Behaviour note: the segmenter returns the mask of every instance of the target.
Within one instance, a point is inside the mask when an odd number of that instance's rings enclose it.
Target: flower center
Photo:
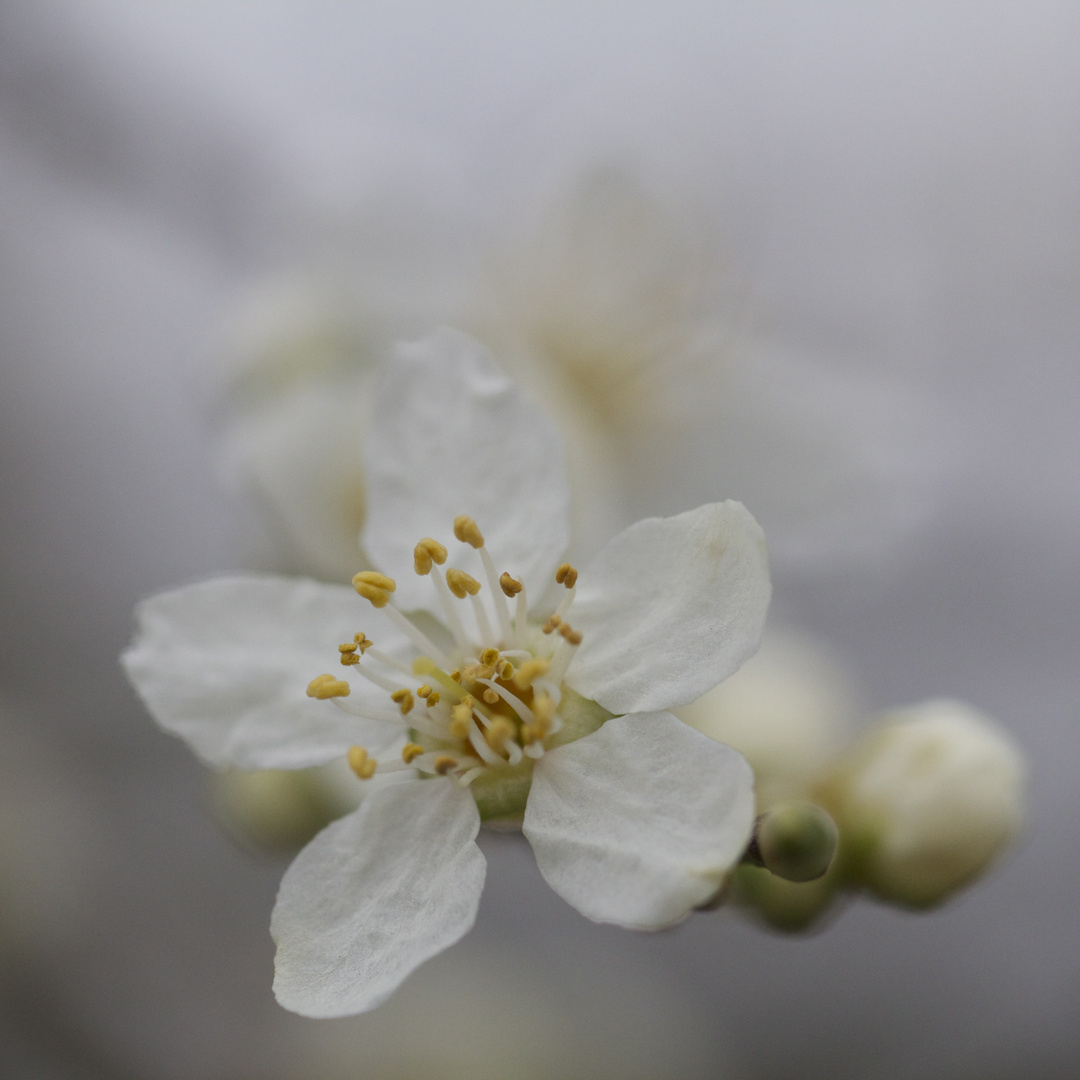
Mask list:
[[[568,562],[556,569],[555,582],[566,590],[556,609],[542,622],[529,619],[526,586],[506,571],[499,573],[475,521],[464,514],[454,520],[455,539],[477,550],[489,588],[463,570],[447,566],[448,548],[428,536],[414,546],[414,572],[431,580],[450,640],[441,645],[390,602],[397,582],[381,573],[366,570],[353,577],[354,589],[400,628],[416,647],[411,663],[379,650],[363,631],[339,647],[340,664],[386,691],[386,709],[373,716],[370,709],[352,709],[348,680],[321,674],[308,685],[308,696],[330,699],[347,711],[400,722],[407,739],[398,762],[377,762],[360,746],[350,748],[349,764],[360,779],[395,771],[454,777],[463,785],[473,785],[478,803],[490,802],[491,816],[502,816],[499,808],[512,812],[527,792],[533,763],[549,748],[591,732],[611,715],[562,686],[565,674],[583,637],[566,619],[574,600],[577,572]]]

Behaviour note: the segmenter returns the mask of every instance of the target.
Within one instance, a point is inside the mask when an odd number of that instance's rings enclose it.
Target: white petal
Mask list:
[[[323,672],[350,678],[338,661],[337,645],[373,623],[370,612],[351,587],[325,585],[300,579],[253,576],[217,579],[151,597],[137,607],[137,632],[132,646],[122,657],[124,668],[155,719],[164,729],[185,739],[202,759],[211,765],[244,768],[299,768],[329,761],[357,742],[376,754],[402,732],[399,725],[346,715],[330,701],[307,698],[306,689],[311,680]],[[387,693],[353,676],[349,705],[386,712]],[[400,639],[382,626],[369,636],[388,651],[400,647]]]
[[[452,781],[437,778],[388,784],[368,795],[356,812],[327,827],[302,851],[284,876],[271,920],[271,933],[277,945],[274,991],[281,1006],[310,1017],[335,1017],[366,1011],[382,1003],[417,966],[459,940],[474,924],[485,875],[485,861],[475,842],[480,817],[470,793]]]
[[[569,492],[561,448],[554,425],[538,413],[495,366],[489,351],[463,334],[443,328],[418,343],[400,346],[376,399],[372,429],[365,456],[368,484],[368,519],[361,542],[375,565],[398,580],[396,603],[405,608],[425,607],[441,618],[431,583],[413,574],[412,548],[428,535],[451,547],[450,565],[461,567],[485,582],[475,551],[452,540],[453,518],[464,513],[476,519],[499,571],[508,570],[538,596],[568,544]]]
[[[536,766],[522,827],[534,850],[541,873],[555,891],[590,919],[637,929],[656,929],[673,923],[713,897],[742,855],[749,840],[754,818],[753,775],[740,754],[703,736],[668,713],[632,714],[609,721],[594,734],[546,753]]]
[[[740,502],[730,501],[706,505],[671,518],[642,520],[614,538],[579,576],[577,599],[569,619],[584,638],[566,680],[574,689],[617,714],[673,707],[695,700],[733,672],[758,648],[771,594],[764,535],[754,519]]]

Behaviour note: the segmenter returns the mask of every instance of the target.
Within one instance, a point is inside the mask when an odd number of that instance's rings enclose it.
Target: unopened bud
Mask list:
[[[993,722],[969,706],[956,701],[938,700],[887,714],[844,755],[824,790],[842,831],[845,844],[845,874],[887,900],[914,907],[933,906],[979,876],[1015,839],[1023,822],[1025,767],[1019,748]]]
[[[788,801],[775,806],[758,818],[747,854],[747,861],[762,866],[778,877],[791,882],[807,882],[822,877],[829,868],[837,849],[838,831],[835,822],[822,808],[804,801]]]

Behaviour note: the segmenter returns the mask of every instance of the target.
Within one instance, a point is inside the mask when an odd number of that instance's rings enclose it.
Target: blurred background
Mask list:
[[[10,1077],[169,1080],[388,1077],[1068,1078],[1079,1067],[1080,890],[1080,672],[1077,667],[1080,405],[1080,10],[1073,4],[204,3],[6,0],[0,9],[0,1068]],[[861,900],[809,938],[783,938],[726,912],[698,916],[651,937],[591,925],[546,888],[519,837],[487,836],[488,883],[475,932],[412,976],[390,1003],[365,1018],[312,1022],[287,1014],[273,1002],[269,913],[285,862],[239,848],[212,819],[204,772],[184,746],[156,730],[117,668],[140,596],[226,570],[278,568],[335,576],[332,552],[304,550],[253,465],[259,360],[300,328],[340,320],[375,367],[392,342],[448,321],[484,336],[563,422],[578,472],[579,550],[586,553],[629,519],[740,497],[765,525],[774,562],[774,620],[821,641],[850,673],[868,710],[949,694],[971,701],[1010,729],[1031,760],[1030,820],[1019,850],[995,873],[938,911],[917,916]],[[612,351],[555,347],[585,324],[651,347],[607,367]]]

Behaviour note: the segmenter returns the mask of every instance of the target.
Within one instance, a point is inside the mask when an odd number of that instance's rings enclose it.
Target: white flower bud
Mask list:
[[[754,771],[758,810],[763,811],[784,799],[808,796],[844,741],[844,732],[856,710],[851,682],[837,663],[811,639],[788,631],[768,630],[759,650],[738,671],[693,704],[673,710],[678,717],[710,737],[733,747],[745,756]]]
[[[1017,837],[1023,820],[1025,765],[1017,745],[989,719],[964,703],[941,699],[887,713],[842,757],[828,784],[828,802],[838,822],[844,844],[845,872],[884,899],[912,907],[933,906],[979,876]]]

